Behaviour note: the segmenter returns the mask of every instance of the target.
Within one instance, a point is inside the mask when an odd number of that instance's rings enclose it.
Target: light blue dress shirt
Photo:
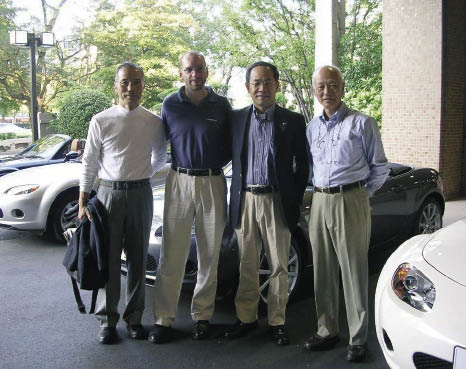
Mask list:
[[[363,181],[370,198],[384,183],[389,172],[379,130],[375,119],[357,111],[350,109],[343,102],[336,113],[326,120],[324,114],[312,119],[307,128],[307,137],[310,147],[310,160],[313,185],[319,187],[331,187],[353,183],[359,181]]]
[[[251,117],[248,138],[248,166],[246,180],[246,185],[276,185],[277,183],[275,172],[274,159],[275,152],[274,147],[274,121],[275,103],[263,114],[259,114],[254,105]]]

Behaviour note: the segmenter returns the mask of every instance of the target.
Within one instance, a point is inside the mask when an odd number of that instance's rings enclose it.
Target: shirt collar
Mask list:
[[[264,114],[258,112],[255,106],[253,104],[253,113],[256,119],[259,120],[263,120],[272,121],[274,116],[275,108],[275,104],[272,104],[265,112]]]
[[[349,109],[343,101],[341,105],[338,109],[329,119],[328,122],[340,122],[345,118],[347,114]],[[327,122],[325,118],[325,113],[323,109],[322,113],[319,118],[323,123]]]

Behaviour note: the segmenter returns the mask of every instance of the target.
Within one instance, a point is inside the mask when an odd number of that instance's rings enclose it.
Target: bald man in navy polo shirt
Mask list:
[[[231,107],[227,99],[214,93],[211,88],[205,86],[208,71],[203,54],[195,52],[188,52],[181,57],[179,75],[184,84],[179,91],[164,99],[162,110],[162,116],[167,136],[171,143],[172,167],[166,181],[165,202],[163,220],[163,244],[154,289],[153,311],[156,323],[149,334],[149,341],[156,343],[168,342],[171,337],[171,325],[175,318],[189,249],[192,226],[194,221],[197,246],[198,266],[197,281],[192,301],[191,313],[194,322],[192,339],[203,339],[208,335],[209,321],[213,313],[217,281],[217,269],[221,240],[225,226],[226,214],[226,183],[222,168],[231,160],[231,143],[229,125],[229,115]]]

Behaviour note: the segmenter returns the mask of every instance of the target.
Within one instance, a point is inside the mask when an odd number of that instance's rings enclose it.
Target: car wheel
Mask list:
[[[67,192],[56,199],[50,211],[48,222],[48,230],[51,236],[56,240],[63,243],[65,242],[65,237],[64,239],[63,232],[70,226],[69,222],[65,221],[64,215],[67,210],[74,206],[78,203],[78,196],[79,196],[77,192]]]
[[[298,289],[301,279],[304,263],[303,254],[299,245],[296,240],[292,238],[288,263],[288,291],[289,301],[293,300]],[[267,303],[267,297],[269,282],[269,277],[271,273],[264,250],[261,250],[261,257],[259,274],[260,294],[260,304],[263,309]]]
[[[424,202],[418,212],[415,224],[414,235],[423,234],[427,234],[432,233],[436,231],[442,227],[442,215],[441,208],[437,200],[433,198],[427,198]]]

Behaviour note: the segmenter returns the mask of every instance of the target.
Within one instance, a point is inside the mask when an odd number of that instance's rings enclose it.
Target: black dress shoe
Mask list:
[[[101,327],[98,333],[98,342],[102,344],[110,344],[116,342],[119,338],[115,327]]]
[[[146,338],[146,335],[143,326],[139,324],[140,325],[128,325],[127,328],[128,334],[130,338],[135,339],[141,340]]]
[[[153,327],[149,332],[148,336],[148,340],[153,343],[158,344],[164,343],[170,341],[172,335],[171,332],[171,327],[162,326],[162,325],[157,324],[153,326]]]
[[[362,344],[364,345],[348,345],[347,350],[346,356],[346,360],[353,362],[359,362],[363,360],[365,356],[367,351],[367,347],[366,344]]]
[[[322,337],[317,334],[313,334],[306,342],[305,340],[304,347],[305,349],[311,351],[323,351],[332,349],[339,341],[339,337],[338,336],[328,337]]]
[[[197,340],[201,340],[207,338],[209,330],[209,324],[208,320],[199,320],[195,322],[193,326],[192,339]]]
[[[257,328],[257,321],[250,323],[244,323],[239,320],[237,320],[230,328],[225,334],[225,338],[232,339],[238,338],[243,336],[250,332],[256,328]]]
[[[273,341],[278,345],[288,345],[289,343],[289,336],[287,331],[284,325],[280,325],[276,326],[271,326],[270,328]]]

